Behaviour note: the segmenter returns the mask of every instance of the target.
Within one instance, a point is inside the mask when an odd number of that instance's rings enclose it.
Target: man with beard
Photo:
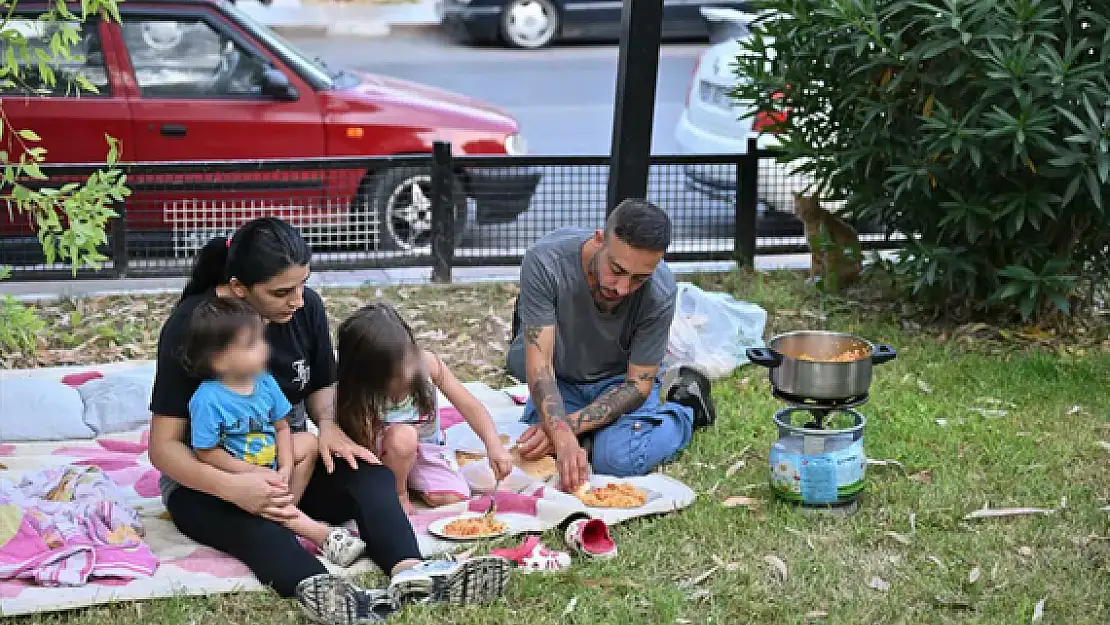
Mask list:
[[[643,199],[626,199],[615,208],[600,231],[563,227],[541,238],[524,256],[507,365],[511,375],[528,382],[530,393],[522,421],[533,424],[518,440],[522,458],[531,461],[555,453],[564,490],[571,492],[588,480],[590,464],[597,473],[618,476],[644,475],[688,446],[695,428],[712,424],[716,418],[708,379],[692,368],[679,367],[675,381],[662,390],[659,375],[673,317],[677,290],[675,278],[663,259],[671,238],[671,218],[658,207]]]

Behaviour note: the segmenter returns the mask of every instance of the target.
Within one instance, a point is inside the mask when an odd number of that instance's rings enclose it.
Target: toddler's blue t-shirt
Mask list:
[[[217,380],[206,380],[199,385],[189,403],[191,441],[193,449],[210,449],[220,446],[234,457],[258,466],[277,468],[276,433],[273,423],[287,416],[293,408],[270,373],[262,373],[256,380],[254,390],[250,395],[242,395],[230,389]]]

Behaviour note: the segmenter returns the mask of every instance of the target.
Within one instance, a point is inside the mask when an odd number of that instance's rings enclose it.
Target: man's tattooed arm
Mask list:
[[[580,434],[598,429],[639,408],[650,395],[658,367],[630,365],[625,382],[611,389],[584,408],[571,416],[571,423],[575,431]]]
[[[554,326],[528,326],[524,330],[528,384],[533,404],[538,412],[543,427],[549,439],[554,442],[559,433],[574,433],[565,410],[563,399],[558,390],[553,365],[554,343]]]

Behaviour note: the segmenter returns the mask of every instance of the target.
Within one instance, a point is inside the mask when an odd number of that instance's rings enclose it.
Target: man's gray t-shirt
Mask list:
[[[628,364],[659,366],[664,356],[674,311],[677,288],[673,273],[662,261],[647,281],[609,313],[599,312],[588,284],[581,256],[582,246],[595,232],[577,228],[561,228],[542,237],[526,253],[521,266],[520,293],[517,310],[522,326],[556,326],[554,369],[557,377],[568,382],[593,382],[627,373]],[[523,349],[522,337],[515,337],[513,348]]]

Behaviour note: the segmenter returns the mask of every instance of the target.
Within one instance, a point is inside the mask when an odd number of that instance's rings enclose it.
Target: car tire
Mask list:
[[[429,247],[431,242],[431,175],[428,168],[414,167],[396,167],[373,173],[363,187],[360,198],[364,213],[372,218],[375,232],[376,250],[409,252]],[[459,244],[467,227],[467,201],[460,179],[455,175],[453,182],[452,196],[455,209],[455,245]]]
[[[505,43],[512,47],[527,49],[537,49],[549,45],[555,38],[558,32],[560,19],[557,8],[550,0],[511,0],[502,11],[501,26],[501,35]]]

